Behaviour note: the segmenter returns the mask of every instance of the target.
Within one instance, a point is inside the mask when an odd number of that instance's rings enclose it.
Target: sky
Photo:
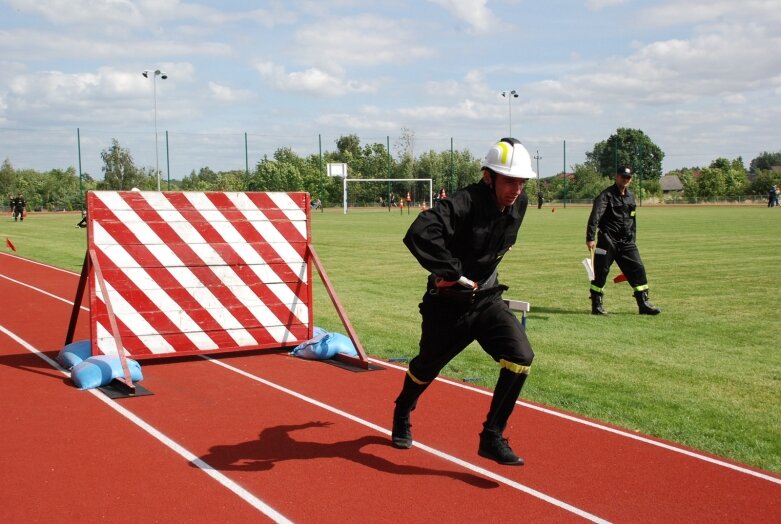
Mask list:
[[[382,143],[398,157],[403,136],[410,136],[413,154],[467,149],[479,158],[501,137],[511,135],[525,143],[542,178],[584,162],[588,151],[621,128],[641,129],[665,154],[663,170],[709,165],[715,158],[742,159],[746,165],[763,152],[781,151],[781,0],[373,0],[267,1],[155,0],[0,0],[0,156],[18,169],[74,169],[102,180],[100,153],[115,140],[130,151],[137,167],[157,168],[176,180],[206,166],[216,171],[252,168],[260,159],[285,146],[302,155],[336,150],[337,138],[355,133],[363,144]]]

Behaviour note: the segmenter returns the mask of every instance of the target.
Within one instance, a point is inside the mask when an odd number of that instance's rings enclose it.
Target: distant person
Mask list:
[[[537,193],[537,197],[538,209],[541,209],[543,204],[543,195],[542,191],[538,191]]]
[[[501,298],[507,287],[499,283],[497,268],[502,258],[514,244],[528,205],[528,199],[523,190],[528,179],[534,176],[528,151],[517,139],[504,138],[489,150],[482,164],[482,179],[454,193],[450,198],[443,196],[432,208],[419,214],[405,234],[404,243],[423,268],[429,272],[427,287],[419,307],[422,320],[418,355],[411,360],[401,391],[396,400],[393,415],[392,446],[402,449],[410,448],[413,442],[410,418],[419,398],[444,367],[473,341],[477,341],[499,366],[498,379],[479,440],[478,454],[504,465],[521,465],[525,462],[514,453],[503,434],[529,372],[534,355],[522,324]]]
[[[12,200],[12,210],[14,221],[23,221],[26,214],[26,201],[22,193],[18,193],[17,197]]]
[[[85,210],[82,211],[82,216],[81,221],[77,223],[75,227],[78,228],[83,228],[87,227],[87,214]]]
[[[775,207],[779,207],[779,196],[781,192],[779,189],[778,185],[774,185],[775,190],[775,194],[774,203]]]
[[[769,189],[768,196],[768,205],[767,207],[771,208],[778,205],[778,188],[776,185],[772,185]]]
[[[610,267],[615,260],[631,286],[641,314],[656,315],[662,311],[648,302],[648,285],[645,269],[635,242],[636,238],[636,204],[634,196],[628,189],[632,179],[632,169],[628,166],[620,166],[615,177],[615,183],[603,191],[595,198],[587,226],[586,243],[589,251],[595,251],[594,262],[594,278],[591,282],[590,294],[592,305],[592,315],[607,315],[603,305],[603,293]]]

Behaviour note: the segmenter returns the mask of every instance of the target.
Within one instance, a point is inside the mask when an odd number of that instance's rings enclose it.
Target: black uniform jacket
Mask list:
[[[492,188],[481,181],[470,185],[437,203],[430,209],[420,213],[404,236],[404,243],[422,266],[436,276],[452,282],[464,276],[478,283],[483,283],[492,276],[503,256],[515,242],[528,204],[528,199],[524,191],[512,206],[501,213],[497,208]]]
[[[618,187],[614,184],[603,191],[595,198],[588,222],[586,236],[587,241],[594,241],[597,229],[611,240],[623,243],[634,243],[636,235],[636,202],[633,194],[627,189],[625,195],[620,194]]]

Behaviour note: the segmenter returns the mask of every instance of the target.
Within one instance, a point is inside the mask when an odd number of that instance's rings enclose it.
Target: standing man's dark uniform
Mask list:
[[[503,434],[535,356],[521,323],[501,298],[501,293],[508,288],[499,283],[497,268],[502,258],[515,243],[529,201],[523,191],[526,180],[534,176],[528,152],[520,142],[506,137],[490,149],[483,163],[483,179],[455,193],[449,198],[443,198],[429,210],[420,213],[407,232],[404,243],[422,266],[430,272],[426,292],[419,307],[422,318],[419,354],[410,362],[402,390],[395,402],[393,421],[392,442],[395,447],[405,449],[412,446],[410,415],[415,408],[418,398],[438,375],[445,365],[475,340],[500,366],[499,377],[480,438],[478,454],[506,465],[522,465],[524,461],[513,452]]]
[[[17,217],[20,221],[24,221],[24,213],[26,206],[26,200],[20,192],[12,201],[12,208],[14,221],[17,221]]]
[[[636,238],[636,204],[634,196],[628,189],[632,175],[631,167],[623,166],[618,169],[615,179],[615,184],[606,189],[595,198],[586,231],[586,244],[589,250],[595,250],[594,263],[594,278],[591,282],[590,292],[592,305],[592,314],[603,315],[607,313],[603,306],[604,287],[613,260],[617,263],[633,290],[641,314],[656,315],[662,311],[648,302],[648,285],[645,269],[635,242]]]

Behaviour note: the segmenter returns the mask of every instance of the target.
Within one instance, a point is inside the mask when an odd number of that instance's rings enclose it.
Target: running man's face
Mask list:
[[[495,181],[495,193],[497,201],[497,206],[501,209],[512,206],[521,194],[525,186],[526,179],[510,177],[499,174],[497,174]]]

